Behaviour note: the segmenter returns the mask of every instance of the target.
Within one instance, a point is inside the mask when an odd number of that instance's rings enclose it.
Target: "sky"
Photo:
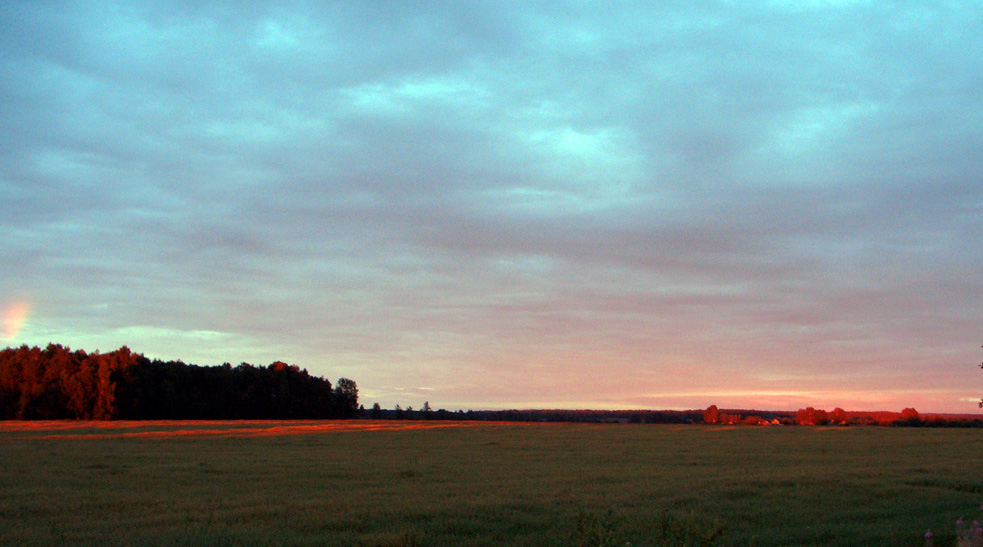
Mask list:
[[[124,345],[149,357],[207,365],[285,361],[326,377],[355,379],[362,403],[455,409],[537,408],[672,409],[720,408],[890,410],[975,413],[983,390],[983,145],[983,6],[975,2],[872,1],[640,2],[149,2],[72,2],[11,0],[0,5],[0,346],[59,344],[104,353]]]

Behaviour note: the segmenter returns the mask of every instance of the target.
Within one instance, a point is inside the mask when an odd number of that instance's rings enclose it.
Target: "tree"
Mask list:
[[[796,423],[799,425],[824,425],[828,424],[829,420],[828,414],[825,410],[809,407],[805,409],[799,409],[796,414]]]
[[[358,390],[355,381],[345,378],[339,378],[335,387],[333,398],[339,417],[348,418],[354,416],[358,406]]]
[[[421,410],[422,418],[425,420],[430,420],[432,417],[432,410],[427,400]]]
[[[704,422],[708,424],[714,424],[718,423],[719,419],[719,411],[716,405],[711,405],[705,410],[704,415]]]
[[[94,372],[91,367],[92,362],[83,355],[71,354],[71,358],[61,370],[61,379],[65,408],[69,416],[75,419],[88,420],[93,418],[92,409],[95,397],[93,391],[95,384]]]
[[[916,409],[908,407],[902,410],[900,418],[900,422],[905,425],[922,425],[922,421],[920,415]]]
[[[377,402],[373,404],[370,413],[370,418],[377,420],[382,418],[382,412],[381,405]]]

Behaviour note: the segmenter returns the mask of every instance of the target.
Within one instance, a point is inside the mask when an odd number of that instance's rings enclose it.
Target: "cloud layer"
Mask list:
[[[142,3],[76,4],[11,2],[0,11],[0,305],[32,305],[11,343],[58,343],[107,351],[124,344],[153,356],[209,364],[287,360],[321,374],[356,378],[365,402],[456,408],[521,407],[598,407],[807,406],[973,411],[981,318],[983,207],[981,9],[974,4],[827,2],[762,2],[754,5],[489,3],[330,3],[318,6],[210,2],[194,6]]]

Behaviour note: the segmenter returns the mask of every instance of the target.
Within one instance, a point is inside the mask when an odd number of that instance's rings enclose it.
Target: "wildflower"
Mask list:
[[[956,525],[957,527],[961,527],[964,526],[964,521],[961,519],[960,519],[956,521]]]

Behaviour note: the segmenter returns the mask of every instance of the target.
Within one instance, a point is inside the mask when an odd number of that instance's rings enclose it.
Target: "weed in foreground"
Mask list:
[[[576,547],[614,547],[620,544],[616,533],[617,524],[613,510],[609,510],[602,516],[582,509],[575,517],[575,527],[573,543]],[[630,545],[630,543],[625,543],[621,545]]]
[[[983,528],[978,520],[974,520],[968,525],[964,520],[960,519],[955,522],[956,528],[956,547],[983,547]],[[925,535],[925,547],[934,547],[934,534],[929,530]],[[983,512],[983,505],[979,508]]]
[[[713,547],[725,533],[726,527],[716,520],[708,524],[695,513],[691,513],[681,516],[665,511],[661,517],[659,530],[660,534],[656,543],[659,547]],[[572,544],[577,547],[632,547],[632,542],[623,540],[623,534],[618,532],[619,523],[612,509],[601,515],[581,509],[575,518],[575,530]]]
[[[663,547],[711,547],[717,543],[726,531],[726,526],[715,520],[709,524],[705,523],[694,513],[689,513],[684,516],[678,516],[666,511],[661,520],[661,536],[659,545]]]

